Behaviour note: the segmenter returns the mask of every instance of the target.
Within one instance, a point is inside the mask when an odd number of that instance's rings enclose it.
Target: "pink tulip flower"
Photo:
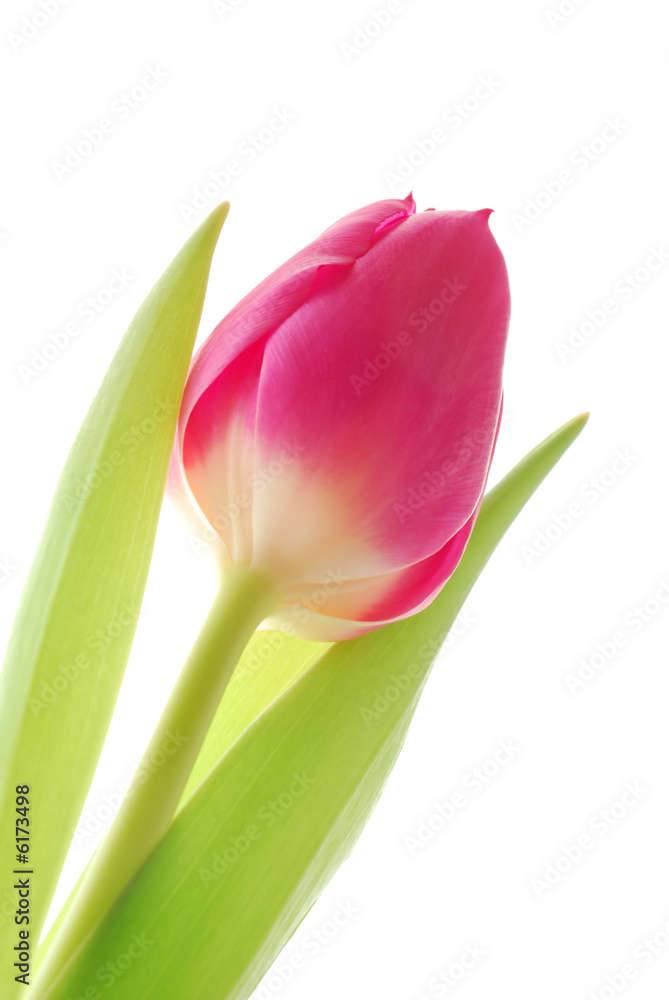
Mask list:
[[[502,406],[502,369],[511,306],[505,261],[488,227],[489,211],[427,211],[417,214],[411,194],[404,200],[381,200],[344,217],[264,280],[223,319],[196,354],[185,386],[170,473],[170,492],[216,531],[216,546],[222,565],[250,565],[270,575],[281,591],[281,604],[265,624],[309,639],[336,640],[356,636],[427,607],[456,568],[470,536],[481,503],[496,440]]]

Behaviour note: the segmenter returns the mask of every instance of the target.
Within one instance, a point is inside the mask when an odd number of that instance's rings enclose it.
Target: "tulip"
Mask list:
[[[502,402],[502,371],[510,308],[507,267],[488,226],[490,210],[417,212],[411,194],[406,199],[378,201],[344,217],[259,284],[216,327],[194,358],[184,391],[169,475],[170,494],[203,525],[214,528],[216,552],[222,567],[250,567],[272,580],[279,598],[264,623],[307,639],[336,640],[356,636],[426,608],[455,569],[470,537],[482,500],[498,431]]]

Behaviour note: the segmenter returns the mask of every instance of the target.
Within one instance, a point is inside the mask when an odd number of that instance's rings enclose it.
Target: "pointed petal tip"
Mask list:
[[[416,205],[411,192],[407,197],[399,201],[405,208],[394,212],[381,220],[374,230],[375,235],[381,232],[387,228],[406,219],[410,216],[415,214],[416,210]]]

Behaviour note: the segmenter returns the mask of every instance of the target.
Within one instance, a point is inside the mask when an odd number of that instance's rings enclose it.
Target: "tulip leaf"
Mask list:
[[[537,447],[487,495],[462,562],[434,602],[420,614],[329,648],[255,718],[233,742],[220,740],[228,749],[188,801],[140,871],[40,1000],[84,995],[87,987],[113,975],[107,963],[123,955],[123,1000],[176,1000],[183,997],[246,1000],[352,847],[372,809],[396,759],[433,660],[466,597],[500,539],[530,496],[582,429],[586,416],[572,420]],[[272,672],[270,657],[263,669]]]
[[[35,947],[104,742],[130,650],[148,572],[164,491],[179,406],[200,318],[214,249],[229,206],[219,206],[191,237],[146,298],[120,344],[72,448],[59,481],[43,536],[23,593],[0,678],[0,801],[2,805],[1,855],[8,865],[16,855],[13,821],[16,816],[16,786],[29,786],[30,849],[28,869],[33,870],[36,886],[31,895],[30,932]],[[0,920],[0,979],[4,996],[9,996],[16,972],[12,967],[17,926],[2,913]]]
[[[215,716],[186,787],[180,806],[184,804],[222,755],[257,716],[334,644],[302,640],[287,633],[271,630],[260,630],[255,633],[242,656]]]
[[[328,649],[333,643],[318,643],[299,639],[286,633],[273,630],[259,630],[254,634],[242,656],[211,725],[181,800],[180,809],[188,801],[193,792],[235,740],[256,717]],[[33,971],[36,972],[66,916],[83,880],[83,872],[41,943]]]

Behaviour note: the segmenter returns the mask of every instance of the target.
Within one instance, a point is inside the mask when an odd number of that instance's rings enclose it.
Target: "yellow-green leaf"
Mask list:
[[[101,751],[130,650],[150,562],[182,391],[200,318],[213,252],[228,209],[227,203],[216,209],[191,237],[147,297],[128,330],[95,397],[63,469],[41,543],[22,596],[0,680],[0,852],[6,872],[17,854],[14,833],[16,785],[29,786],[30,864],[14,866],[34,871],[30,921],[31,942],[34,949]],[[16,970],[12,967],[17,926],[0,915],[0,979],[4,998],[14,994]]]

